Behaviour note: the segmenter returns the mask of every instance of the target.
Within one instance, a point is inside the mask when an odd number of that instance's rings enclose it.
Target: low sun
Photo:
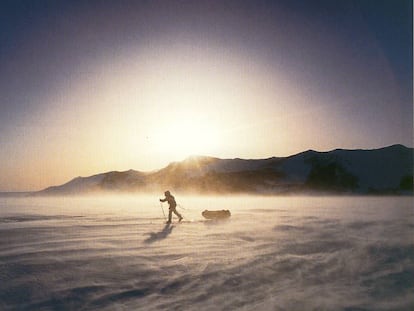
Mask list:
[[[191,155],[211,155],[217,150],[220,144],[220,139],[219,130],[207,122],[198,121],[190,116],[182,119],[176,119],[171,122],[160,125],[156,133],[155,138],[156,143],[159,147],[161,153],[168,154],[177,159],[184,158]]]

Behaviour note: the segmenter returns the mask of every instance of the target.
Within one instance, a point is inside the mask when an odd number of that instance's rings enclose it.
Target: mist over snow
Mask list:
[[[105,192],[112,193],[157,192],[169,189],[183,193],[224,194],[307,194],[311,193],[338,194],[413,194],[413,149],[400,145],[394,145],[385,148],[370,150],[348,150],[338,149],[327,152],[318,152],[310,150],[288,157],[273,157],[265,159],[223,159],[211,157],[197,156],[190,157],[180,162],[174,162],[157,171],[146,173],[132,170],[121,172],[114,171],[87,177],[78,177],[63,185],[50,187],[33,194],[38,195],[56,195],[87,194]]]
[[[166,205],[160,205],[157,197],[117,196],[111,197],[55,198],[0,198],[0,310],[249,310],[414,310],[414,222],[412,197],[243,197],[176,196],[184,221],[180,224],[175,217],[172,225],[166,225],[162,209],[166,210]],[[205,221],[200,214],[205,209],[231,209],[232,215],[228,221]]]

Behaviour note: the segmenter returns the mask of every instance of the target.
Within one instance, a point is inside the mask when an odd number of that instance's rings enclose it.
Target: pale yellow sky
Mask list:
[[[221,2],[134,2],[129,5],[115,1],[67,5],[67,9],[57,3],[46,8],[40,3],[37,11],[9,11],[12,17],[4,23],[11,27],[2,29],[0,56],[0,191],[36,190],[66,182],[77,176],[87,176],[113,170],[156,170],[192,155],[203,155],[224,158],[264,158],[274,156],[287,156],[309,149],[324,151],[340,148],[377,148],[398,143],[412,146],[412,71],[406,69],[412,59],[406,48],[407,42],[412,42],[412,29],[400,24],[377,25],[366,19],[358,7],[349,7],[347,1],[315,10],[310,5],[291,2],[257,3],[253,1]],[[372,12],[372,19],[385,20],[388,10]],[[399,35],[380,39],[384,29]]]
[[[326,139],[319,141],[318,136],[336,126],[332,123],[341,123],[341,118],[331,118],[336,113],[320,103],[325,103],[324,95],[305,90],[276,68],[269,68],[259,60],[249,58],[249,54],[224,52],[217,48],[176,48],[165,53],[164,46],[149,49],[131,49],[111,59],[102,59],[88,65],[83,72],[70,78],[45,97],[45,110],[27,116],[25,129],[30,135],[30,141],[21,136],[21,142],[29,152],[17,155],[29,189],[39,189],[54,184],[60,184],[78,175],[86,176],[106,171],[134,169],[147,171],[161,168],[172,161],[179,161],[191,155],[252,158],[288,155],[308,149],[312,140],[312,148],[323,150],[336,146],[352,145],[352,141],[347,141],[354,129],[350,127],[347,133],[335,132],[331,142]]]
[[[177,48],[164,53],[164,47],[160,46],[151,50],[139,49],[129,50],[115,58],[100,60],[88,65],[81,74],[71,77],[45,97],[44,110],[26,116],[24,131],[29,137],[21,137],[22,148],[31,152],[18,154],[22,174],[26,174],[26,183],[30,189],[40,189],[49,185],[62,183],[78,175],[86,176],[106,171],[134,169],[146,171],[162,168],[170,162],[181,160],[190,155],[205,155],[221,157],[242,157],[251,158],[290,155],[307,147],[309,128],[315,129],[315,118],[323,118],[323,111],[307,108],[311,99],[281,73],[241,53],[224,53],[218,48]],[[321,144],[319,148],[328,147]]]

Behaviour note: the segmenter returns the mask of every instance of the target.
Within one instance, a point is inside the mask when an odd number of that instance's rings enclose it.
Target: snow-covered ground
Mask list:
[[[167,205],[161,206],[157,197],[44,198],[0,198],[0,310],[275,310],[414,310],[414,230],[413,197],[266,197],[183,197],[176,195],[184,221],[179,224],[165,225],[163,211],[167,214]],[[229,221],[215,222],[202,219],[201,212],[205,209],[231,209],[232,217]]]

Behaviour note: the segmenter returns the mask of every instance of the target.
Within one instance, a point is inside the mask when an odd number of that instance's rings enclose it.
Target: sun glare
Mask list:
[[[159,127],[154,134],[154,144],[159,147],[159,153],[167,153],[177,159],[183,158],[192,155],[210,155],[218,149],[220,144],[220,139],[219,132],[213,125],[204,123],[197,122],[190,114],[187,118],[177,119],[169,124],[165,124]]]
[[[262,137],[269,131],[279,133],[276,122],[262,122],[274,113],[274,85],[278,86],[276,102],[282,102],[289,90],[283,81],[279,79],[272,73],[261,74],[260,64],[250,63],[245,55],[227,54],[218,49],[188,49],[180,46],[163,54],[164,49],[160,48],[155,49],[158,53],[147,50],[132,49],[120,54],[117,59],[104,59],[91,66],[96,75],[89,75],[71,88],[65,87],[62,91],[65,96],[48,99],[56,107],[47,111],[48,124],[55,120],[56,111],[65,116],[65,124],[77,124],[77,131],[64,129],[67,136],[78,143],[81,139],[85,142],[80,154],[76,158],[85,166],[84,175],[100,170],[137,168],[144,171],[160,168],[172,161],[179,161],[191,155],[226,157],[236,155],[244,157],[254,156],[250,150],[256,151],[260,148],[267,151],[269,143],[260,145],[262,140],[253,138],[255,133],[263,133]],[[105,161],[86,161],[84,154],[89,153],[95,155],[97,151],[104,156]],[[252,150],[250,141],[259,145]],[[68,138],[59,141],[68,146]],[[259,126],[273,124],[264,129]],[[260,103],[262,108],[258,109],[256,103]]]

